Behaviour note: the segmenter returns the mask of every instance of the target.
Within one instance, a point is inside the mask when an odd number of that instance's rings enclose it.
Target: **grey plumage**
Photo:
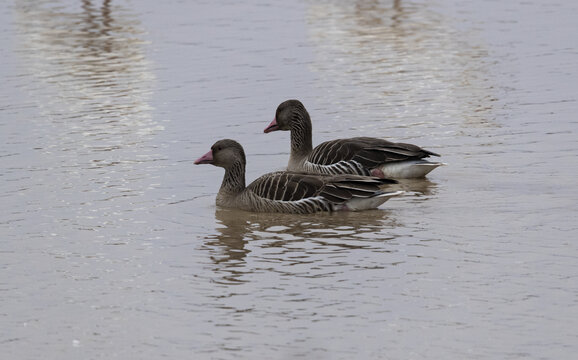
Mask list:
[[[391,142],[380,138],[364,137],[357,137],[327,141],[313,148],[312,143],[312,128],[310,116],[301,102],[297,100],[287,100],[278,106],[274,120],[264,131],[288,130],[291,134],[291,152],[288,169],[292,171],[304,171],[309,173],[324,174],[393,175],[401,177],[418,177],[423,176],[442,163],[428,162],[425,158],[441,155],[412,144]],[[387,165],[392,165],[396,168],[391,172]],[[410,165],[414,167],[411,171],[405,171]]]
[[[353,138],[332,140],[323,143],[314,148],[308,158],[309,161],[321,165],[328,165],[343,161],[353,160],[368,168],[372,168],[377,166],[382,163],[387,162],[422,159],[431,156],[440,156],[439,154],[423,149],[413,144],[399,143],[394,143],[383,139],[367,137],[355,137]]]
[[[401,192],[386,193],[380,190],[380,186],[396,182],[392,180],[352,175],[318,175],[281,171],[266,174],[258,178],[249,185],[245,187],[245,172],[246,160],[242,146],[234,140],[225,139],[215,143],[209,152],[194,162],[198,164],[208,163],[225,168],[225,174],[216,200],[218,206],[237,208],[250,211],[261,212],[308,213],[323,211],[348,210],[348,201],[370,199],[375,203],[375,199],[385,202],[389,197],[401,194]]]

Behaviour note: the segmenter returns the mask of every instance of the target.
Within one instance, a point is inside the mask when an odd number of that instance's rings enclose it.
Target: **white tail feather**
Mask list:
[[[373,197],[367,198],[354,198],[342,204],[338,210],[347,211],[357,211],[377,208],[392,197],[398,196],[407,193],[404,191],[397,191],[391,192],[383,193]]]
[[[408,160],[410,161],[393,162],[380,166],[379,169],[383,174],[385,178],[394,178],[398,179],[405,178],[407,179],[412,178],[424,178],[429,172],[442,165],[446,165],[443,163],[436,163],[423,160]]]

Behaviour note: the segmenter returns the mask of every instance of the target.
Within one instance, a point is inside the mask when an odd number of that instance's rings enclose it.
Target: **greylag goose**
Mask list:
[[[382,178],[421,178],[443,163],[437,162],[431,162],[424,159],[430,156],[441,156],[433,152],[421,148],[413,144],[395,143],[378,138],[366,137],[358,137],[328,141],[313,148],[312,143],[312,128],[310,116],[301,102],[297,100],[287,100],[278,106],[274,120],[265,128],[264,133],[280,130],[291,131],[291,151],[287,171],[301,171],[316,174],[347,174],[370,175]]]
[[[363,210],[377,207],[393,196],[401,195],[404,191],[384,192],[380,190],[379,185],[397,182],[392,180],[352,175],[339,175],[335,176],[306,174],[281,171],[266,174],[260,177],[245,187],[245,174],[246,160],[243,148],[237,141],[225,139],[216,142],[207,153],[195,161],[195,164],[211,164],[225,169],[225,174],[215,202],[219,206],[257,212],[312,213],[320,211]]]

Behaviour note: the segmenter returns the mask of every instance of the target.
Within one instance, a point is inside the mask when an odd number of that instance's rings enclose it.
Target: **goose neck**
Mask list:
[[[301,113],[297,116],[299,121],[293,121],[291,129],[291,151],[292,155],[295,155],[305,157],[313,150],[312,143],[312,130],[311,121],[307,113]]]
[[[225,169],[225,175],[219,192],[233,195],[241,193],[245,188],[245,164],[241,161],[235,161],[232,165]]]

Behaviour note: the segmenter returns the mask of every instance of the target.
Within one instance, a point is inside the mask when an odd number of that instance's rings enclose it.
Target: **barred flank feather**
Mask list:
[[[310,161],[306,161],[302,166],[302,171],[309,173],[316,174],[325,174],[329,175],[346,174],[350,174],[366,176],[370,176],[370,170],[357,161],[340,161],[336,163],[327,165],[319,164]]]

